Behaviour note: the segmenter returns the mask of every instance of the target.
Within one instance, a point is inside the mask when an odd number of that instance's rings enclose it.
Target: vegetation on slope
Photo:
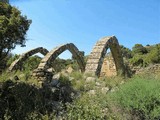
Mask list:
[[[18,55],[13,55],[9,52],[14,49],[18,45],[25,46],[26,38],[26,33],[32,21],[28,20],[26,16],[22,16],[20,11],[16,8],[8,4],[0,2],[0,38],[1,42],[0,47],[0,74],[0,91],[0,119],[8,120],[9,119],[19,120],[20,119],[33,120],[68,119],[96,120],[99,119],[119,120],[117,119],[130,120],[160,120],[160,75],[150,74],[149,75],[145,74],[140,76],[135,76],[130,79],[126,79],[117,77],[105,78],[90,77],[90,81],[86,79],[91,75],[84,75],[78,72],[79,68],[75,60],[65,60],[57,58],[52,64],[55,72],[59,72],[69,66],[71,66],[74,70],[73,74],[65,75],[61,75],[56,85],[52,83],[44,84],[40,88],[38,81],[31,76],[33,70],[37,67],[40,62],[41,58],[37,56],[30,57],[22,66],[21,71],[16,71],[9,73],[5,72],[6,68],[15,60],[20,56]],[[160,63],[160,44],[144,46],[140,44],[135,44],[131,50],[121,45],[122,54],[126,61],[131,65],[144,67],[150,64]]]
[[[155,64],[160,63],[160,44],[151,45],[150,47],[150,45],[144,46],[141,44],[135,44],[132,48],[132,50],[129,49],[123,46],[121,46],[122,54],[125,59],[126,57],[126,59],[129,63],[130,65],[134,66],[138,66],[145,67],[151,64]]]
[[[139,119],[150,120],[156,120],[160,119],[160,88],[159,90],[160,82],[160,75],[150,75],[134,76],[133,78],[127,79],[119,78],[119,77],[95,79],[94,81],[86,82],[87,76],[82,74],[78,72],[74,72],[68,76],[61,76],[59,81],[62,89],[56,89],[56,91],[51,91],[54,87],[51,89],[39,88],[36,84],[36,80],[30,77],[27,81],[23,80],[17,80],[8,81],[1,83],[0,96],[1,110],[0,110],[6,118],[19,119],[23,118],[28,119],[56,119],[60,118],[67,119],[112,119],[116,120],[120,119],[134,119],[141,120]],[[61,93],[67,85],[71,87],[65,90],[73,91],[68,94],[63,94]],[[56,109],[52,106],[55,101],[60,102],[56,105],[61,109]],[[106,88],[110,88],[105,92],[101,92],[102,88]],[[7,73],[5,73],[6,78],[2,77],[0,79],[2,81],[8,77]],[[70,98],[65,99],[68,95]],[[63,105],[58,104],[63,102]],[[65,100],[70,100],[68,101],[62,102]],[[17,75],[22,73],[18,72]],[[95,93],[91,93],[92,90]]]
[[[136,120],[134,119],[141,120],[141,119],[148,120],[156,120],[160,119],[160,87],[159,89],[160,83],[160,75],[152,75],[148,76],[147,75],[143,76],[134,76],[133,78],[129,79],[123,84],[121,84],[121,80],[113,85],[113,83],[109,83],[107,84],[105,85],[112,84],[114,87],[106,94],[101,93],[99,89],[91,88],[89,89],[95,89],[97,93],[90,95],[86,92],[83,93],[81,97],[68,106],[68,111],[67,115],[69,119],[105,119],[126,120],[130,119]],[[115,87],[116,89],[118,85],[118,89],[114,91],[112,91]],[[112,78],[113,82],[118,78]],[[107,83],[107,79],[104,81]]]

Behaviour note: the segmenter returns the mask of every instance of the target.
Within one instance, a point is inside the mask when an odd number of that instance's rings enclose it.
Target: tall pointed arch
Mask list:
[[[10,71],[16,70],[21,68],[21,67],[23,63],[23,61],[24,63],[26,59],[33,55],[37,53],[40,53],[45,56],[48,52],[48,50],[42,47],[37,47],[39,48],[35,48],[33,49],[28,51],[28,52],[22,54],[22,56],[21,54],[19,58],[12,62],[12,63],[8,69]]]
[[[100,76],[101,69],[104,58],[108,48],[110,48],[112,54],[116,67],[117,75],[123,75],[125,74],[125,70],[124,66],[123,59],[121,52],[121,51],[117,38],[115,36],[111,36],[109,37],[105,37],[99,40],[93,48],[92,52],[90,54],[87,62],[86,65],[85,69],[85,73],[91,73],[95,75]]]
[[[51,64],[60,54],[66,50],[69,50],[72,54],[75,59],[76,59],[79,66],[82,72],[84,72],[85,68],[84,58],[83,57],[81,53],[76,46],[72,43],[67,43],[69,44],[65,44],[55,48],[48,53],[41,61],[37,69],[41,70],[45,70],[49,68]]]

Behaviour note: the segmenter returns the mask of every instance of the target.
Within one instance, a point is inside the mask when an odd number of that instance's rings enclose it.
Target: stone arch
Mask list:
[[[20,69],[23,62],[28,58],[33,55],[37,53],[40,53],[45,56],[49,51],[46,49],[42,47],[39,47],[34,49],[27,51],[29,52],[24,53],[21,55],[20,56],[20,57],[13,62],[12,63],[9,68],[8,70],[11,71],[15,70]]]
[[[37,69],[40,70],[47,70],[50,66],[51,62],[55,60],[60,54],[66,50],[69,50],[72,54],[72,56],[76,59],[79,66],[82,72],[84,72],[85,68],[84,58],[83,58],[82,54],[78,49],[73,43],[67,43],[69,44],[65,44],[55,48],[48,53],[41,61]]]
[[[109,37],[105,37],[99,40],[93,48],[93,49],[89,56],[88,60],[86,64],[85,71],[85,73],[91,73],[95,75],[100,76],[101,69],[104,58],[108,48],[110,48],[112,54],[116,67],[117,75],[124,75],[125,73],[125,69],[123,59],[121,52],[121,51],[117,38],[115,36],[111,36]]]

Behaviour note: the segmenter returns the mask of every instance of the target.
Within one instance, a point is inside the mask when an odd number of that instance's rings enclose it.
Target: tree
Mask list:
[[[127,48],[122,45],[120,45],[122,54],[122,56],[128,59],[132,58],[132,51],[128,48]]]
[[[16,47],[16,45],[19,45],[24,46],[26,41],[26,33],[29,28],[30,24],[31,24],[31,20],[28,20],[26,16],[21,15],[21,12],[16,8],[6,3],[0,2],[0,61],[2,61],[8,54],[8,53]]]
[[[152,63],[160,63],[160,44],[155,44],[157,45],[153,46],[150,52],[146,58],[151,64]],[[150,60],[148,60],[148,59],[149,59]]]
[[[135,44],[132,49],[132,51],[134,55],[136,54],[143,55],[141,54],[146,54],[148,52],[146,48],[142,46],[144,45],[141,44]]]
[[[153,64],[160,63],[160,44],[155,44],[157,45],[153,45],[146,47],[148,48],[142,47],[140,47],[133,50],[134,54],[132,58],[131,60],[130,58],[130,63],[132,63],[134,67],[135,66],[143,66],[145,67],[149,65],[149,64]],[[143,48],[145,48],[147,51],[148,52],[144,54]]]
[[[27,61],[24,62],[22,68],[25,70],[29,70],[29,71],[33,70],[37,68],[42,58],[36,55],[34,56],[29,57]]]

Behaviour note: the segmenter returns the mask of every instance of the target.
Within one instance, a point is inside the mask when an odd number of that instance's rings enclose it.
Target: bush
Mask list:
[[[119,91],[116,92],[112,94],[110,94],[111,99],[115,101],[119,107],[119,104],[124,111],[128,111],[131,113],[129,114],[134,114],[140,118],[141,119],[151,120],[156,119],[160,119],[160,86],[160,82],[157,80],[146,80],[141,78],[137,79],[133,79],[127,83],[121,86]]]
[[[133,56],[130,60],[129,60],[132,65],[135,66],[142,66],[144,67],[149,65],[150,64],[160,63],[160,44],[157,44],[152,46],[144,47],[140,44],[136,44],[133,48],[132,52]]]
[[[97,96],[98,94],[95,96],[94,95],[90,96],[87,94],[85,94],[75,101],[74,102],[73,104],[69,104],[67,107],[67,119],[78,120],[76,119],[81,120],[98,120],[103,119],[105,118],[105,114],[102,112],[103,108],[104,108],[108,105],[107,104],[103,98],[101,98],[105,96],[99,95],[101,96]]]

